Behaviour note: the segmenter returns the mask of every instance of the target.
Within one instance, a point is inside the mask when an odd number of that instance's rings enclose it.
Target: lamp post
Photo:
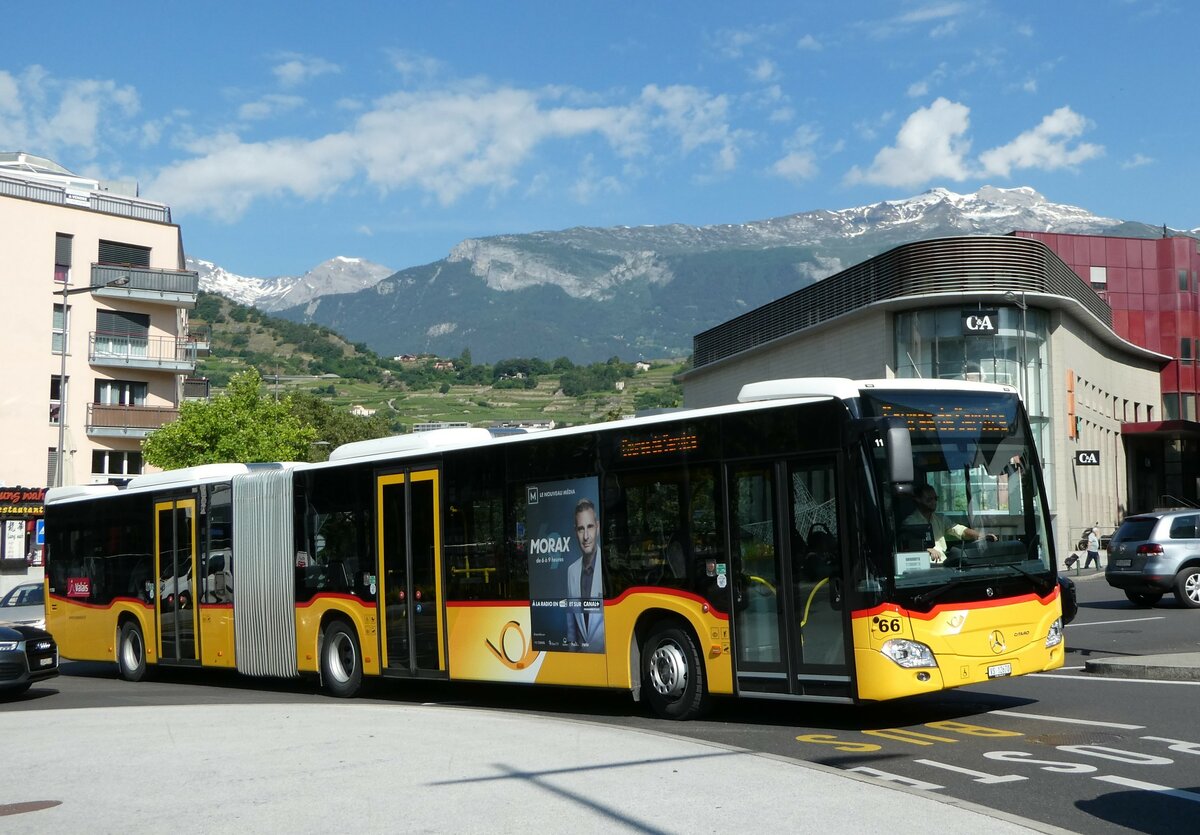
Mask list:
[[[67,356],[70,327],[67,300],[69,296],[84,293],[89,293],[99,289],[123,286],[129,283],[129,276],[122,276],[101,285],[90,285],[85,287],[69,288],[66,283],[55,293],[62,297],[62,338],[60,342],[60,358],[58,436],[56,451],[55,487],[63,487],[65,474],[63,460],[65,448],[65,433],[67,414]]]
[[[1026,319],[1027,305],[1025,298],[1025,290],[1020,290],[1019,294],[1013,291],[1005,291],[1004,298],[1017,306],[1021,312],[1021,319],[1020,324],[1021,330],[1020,353],[1021,377],[1021,394],[1027,410],[1031,408],[1029,401],[1029,395],[1027,381],[1027,347],[1026,343],[1027,335]]]

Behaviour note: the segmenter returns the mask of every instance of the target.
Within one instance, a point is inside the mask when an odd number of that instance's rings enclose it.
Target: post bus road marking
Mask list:
[[[1012,774],[1004,775],[993,775],[954,765],[927,759],[915,759],[913,762],[966,775],[972,778],[973,782],[988,785],[1028,780],[1026,776]]]
[[[1153,736],[1142,736],[1141,739],[1153,741],[1169,743],[1168,750],[1183,753],[1200,756],[1200,743],[1191,742],[1169,738]]]
[[[920,790],[933,791],[944,789],[944,786],[915,779],[869,767],[859,766],[845,770],[870,776],[882,780],[896,783]]]
[[[1080,719],[1026,713],[1004,710],[995,710],[988,713],[1001,716],[1009,716],[1027,719],[1075,724],[1124,730],[1144,730],[1145,726]]]
[[[1070,627],[1077,627],[1118,624],[1159,620],[1166,619],[1164,615],[1138,618],[1093,622],[1071,622]]]
[[[1137,790],[1157,793],[1193,802],[1200,803],[1200,794],[1151,783],[1131,779],[1114,775],[1102,775],[1093,777],[1093,779]]]

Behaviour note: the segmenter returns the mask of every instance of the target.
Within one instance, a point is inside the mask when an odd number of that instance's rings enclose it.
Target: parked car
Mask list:
[[[44,588],[42,583],[25,583],[12,588],[0,601],[0,624],[15,625],[21,624],[45,628]]]
[[[10,696],[25,692],[33,683],[59,675],[59,661],[58,648],[52,636],[43,629],[26,625],[0,626],[0,695]]]
[[[1200,609],[1200,509],[1155,511],[1127,517],[1114,535],[1110,545],[1105,575],[1109,585],[1124,591],[1129,600],[1139,606],[1149,606],[1158,602],[1166,592],[1172,591],[1182,606]]]

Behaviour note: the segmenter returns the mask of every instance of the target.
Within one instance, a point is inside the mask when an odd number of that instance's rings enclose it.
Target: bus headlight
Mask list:
[[[1045,647],[1049,648],[1057,646],[1063,642],[1063,626],[1062,619],[1060,618],[1054,621],[1050,627],[1045,642]]]
[[[881,648],[881,652],[900,666],[906,668],[937,667],[931,648],[922,643],[906,639],[897,638],[886,641]]]

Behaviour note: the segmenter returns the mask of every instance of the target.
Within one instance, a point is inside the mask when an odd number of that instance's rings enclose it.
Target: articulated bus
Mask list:
[[[157,666],[226,667],[254,676],[315,676],[333,696],[353,697],[366,677],[426,678],[615,688],[628,691],[666,718],[694,717],[717,695],[848,703],[886,700],[1060,667],[1064,656],[1061,605],[1042,474],[1020,398],[1007,386],[922,380],[811,378],[749,384],[737,404],[496,438],[485,429],[449,429],[346,444],[321,463],[217,464],[136,477],[126,484],[51,489],[46,505],[47,623],[67,659],[115,661],[121,677],[136,682]],[[933,522],[917,512],[921,493],[935,492],[943,515]]]

